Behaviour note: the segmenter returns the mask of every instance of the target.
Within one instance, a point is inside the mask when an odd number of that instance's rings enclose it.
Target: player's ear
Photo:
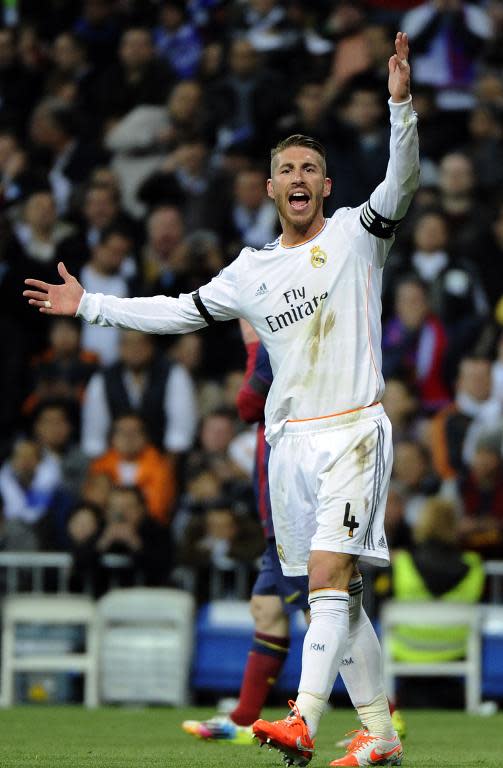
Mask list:
[[[267,192],[268,196],[272,199],[275,197],[273,188],[272,179],[268,179],[267,182]]]
[[[325,198],[329,196],[331,192],[332,186],[332,181],[330,178],[326,177],[324,181],[323,193],[323,197]]]

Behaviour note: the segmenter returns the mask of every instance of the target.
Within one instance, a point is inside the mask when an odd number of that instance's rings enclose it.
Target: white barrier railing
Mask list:
[[[9,595],[20,591],[39,593],[46,591],[47,572],[53,572],[52,591],[68,593],[73,565],[72,555],[68,553],[52,552],[0,552],[0,584],[4,586],[3,591]],[[250,578],[256,567],[236,562],[232,567],[223,570],[213,567],[209,576],[209,599],[213,600],[229,597],[227,577],[232,576],[232,596],[236,599],[248,599],[249,593]],[[494,604],[503,604],[503,561],[486,561],[484,567],[489,585],[489,603]],[[100,563],[109,573],[109,588],[119,586],[120,571],[131,566],[131,560],[127,555],[117,554],[106,554],[101,557]],[[179,587],[193,592],[196,579],[194,569],[179,567],[173,572],[174,580]],[[141,574],[136,581],[136,586],[142,586]],[[92,592],[90,583],[84,591]]]

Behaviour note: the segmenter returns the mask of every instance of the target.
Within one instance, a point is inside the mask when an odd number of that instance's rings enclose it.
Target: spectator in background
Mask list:
[[[338,180],[328,201],[330,212],[343,205],[357,206],[362,203],[385,176],[389,141],[389,129],[384,120],[384,106],[379,84],[366,74],[349,81],[343,92],[339,95],[335,105],[335,114],[337,121],[332,132],[332,144],[328,153],[329,163],[328,175]]]
[[[6,519],[3,499],[0,493],[0,552],[12,552],[35,551],[38,549],[38,541],[33,530],[27,530],[25,523],[16,519]],[[2,573],[0,580],[0,587],[5,593],[5,578]]]
[[[156,59],[149,29],[142,27],[133,27],[124,31],[120,42],[117,61],[106,71],[100,84],[100,103],[102,115],[106,123],[119,119],[139,105],[160,105],[165,101],[173,82],[172,74],[167,64]]]
[[[230,493],[233,486],[242,484],[245,474],[231,458],[233,440],[236,436],[236,427],[235,412],[227,409],[220,409],[207,414],[202,420],[199,432],[199,447],[192,451],[188,459],[189,471],[194,472],[198,469],[210,469],[224,485],[224,492]]]
[[[439,319],[430,312],[426,290],[423,284],[413,276],[404,278],[397,285],[395,291],[395,315],[385,323],[383,330],[383,374],[386,379],[390,377],[404,377],[407,382],[417,390],[422,408],[428,412],[434,412],[449,401],[449,392],[444,381],[443,368],[447,346],[447,337],[445,329]]]
[[[274,138],[279,141],[286,136],[296,134],[308,135],[318,139],[323,145],[331,140],[332,127],[328,118],[326,104],[324,100],[323,85],[320,81],[308,81],[301,84],[295,96],[294,110],[280,117],[276,125]]]
[[[53,96],[61,84],[72,83],[75,90],[74,102],[79,112],[87,112],[87,126],[96,133],[97,126],[92,126],[89,119],[89,114],[95,113],[96,103],[95,87],[97,75],[93,65],[88,57],[85,44],[75,34],[68,30],[57,35],[52,43],[50,54],[52,67],[46,82],[46,91],[49,96]]]
[[[173,152],[182,141],[197,135],[204,136],[206,120],[201,86],[196,81],[187,80],[176,84],[170,92],[165,106],[142,104],[136,106],[108,129],[105,140],[106,146],[113,154],[112,166],[120,178],[125,209],[135,217],[145,214],[145,208],[137,198],[138,190],[144,180],[157,170],[164,161],[167,153]],[[175,189],[171,202],[178,200]]]
[[[468,550],[460,536],[458,512],[455,504],[435,496],[425,503],[415,524],[413,533],[415,544],[412,551],[402,550],[395,552],[392,567],[392,587],[394,600],[419,601],[437,600],[449,602],[478,603],[483,595],[485,576],[480,556]],[[464,627],[426,627],[416,625],[412,627],[400,626],[393,634],[391,647],[394,658],[400,661],[448,661],[465,657],[468,629]]]
[[[21,248],[30,265],[26,264],[25,269],[31,268],[31,264],[42,265],[48,273],[54,270],[56,263],[57,246],[74,231],[72,226],[58,219],[55,200],[54,196],[49,189],[41,189],[30,193],[24,204],[22,217],[14,225],[14,232]]]
[[[90,468],[90,474],[106,474],[114,485],[135,485],[142,491],[149,515],[158,522],[165,525],[169,523],[176,494],[176,482],[173,463],[165,456],[149,441],[144,421],[138,414],[131,412],[117,417],[112,426],[109,450],[92,462]]]
[[[116,55],[120,34],[120,28],[115,13],[114,4],[107,0],[84,0],[82,11],[81,15],[74,21],[73,32],[82,41],[88,51],[90,59],[99,70],[110,64]]]
[[[0,29],[0,118],[3,124],[12,125],[19,131],[20,135],[24,134],[29,116],[36,102],[39,93],[40,81],[38,73],[30,72],[20,61],[16,53],[15,30],[6,26]]]
[[[411,440],[416,436],[416,432],[418,413],[418,400],[412,387],[403,380],[398,378],[390,378],[386,380],[385,391],[382,398],[382,403],[386,413],[391,421],[393,429],[393,439],[394,443],[404,440]]]
[[[436,103],[436,92],[434,87],[424,84],[416,84],[414,88],[414,108],[418,115],[418,127],[420,147],[421,173],[423,178],[423,169],[426,165],[427,178],[421,180],[421,185],[430,184],[436,184],[438,172],[437,165],[443,155],[450,151],[453,145],[452,136],[450,132],[449,114],[442,111]]]
[[[483,432],[494,428],[503,417],[503,404],[491,395],[491,365],[489,359],[472,357],[464,357],[460,363],[456,384],[455,400],[436,414],[432,423],[432,453],[435,470],[443,480],[452,480],[463,471],[472,458],[476,443]]]
[[[109,553],[127,555],[129,559],[128,564],[116,571],[121,586],[133,586],[140,583],[150,586],[166,586],[173,563],[169,530],[148,516],[143,495],[136,486],[115,487],[111,492],[101,522],[100,517],[100,510],[88,503],[80,504],[69,520],[68,531],[76,565],[83,565],[83,573],[79,573],[80,578],[84,577],[93,583],[97,596],[103,593],[109,585],[109,574],[101,562],[101,556]]]
[[[126,297],[131,295],[130,287],[128,281],[122,274],[122,270],[125,260],[131,253],[133,246],[133,242],[129,231],[119,226],[112,225],[101,234],[100,242],[92,249],[91,259],[83,267],[80,274],[80,280],[86,291],[115,295],[119,297]],[[82,348],[87,352],[91,352],[98,355],[102,364],[108,365],[117,361],[119,355],[120,331],[115,328],[99,329],[101,333],[90,327],[84,326],[82,332]]]
[[[99,588],[96,582],[97,561],[96,552],[96,545],[103,526],[103,508],[90,501],[80,501],[72,510],[69,516],[66,528],[67,548],[73,556],[73,565],[70,580],[70,591],[75,592],[90,591],[95,594]]]
[[[176,456],[189,450],[194,439],[197,415],[193,383],[185,369],[181,366],[170,362],[156,353],[155,341],[151,336],[134,331],[123,331],[121,335],[120,358],[117,363],[95,374],[90,381],[85,395],[82,416],[82,448],[88,456],[95,457],[106,452],[108,434],[113,420],[124,412],[136,410],[143,416],[151,439],[158,448]]]
[[[270,128],[287,107],[289,92],[281,75],[264,67],[258,52],[248,40],[239,37],[231,43],[227,64],[227,73],[217,79],[207,92],[207,103],[212,107],[211,111],[213,131],[217,138],[217,149],[223,151],[232,144],[248,141],[252,141],[258,146],[265,148],[269,143]]]
[[[32,425],[32,436],[42,451],[42,456],[48,456],[56,460],[59,466],[61,479],[60,486],[70,495],[74,498],[78,497],[79,491],[86,474],[88,463],[86,456],[82,453],[76,440],[75,415],[75,410],[68,401],[61,399],[43,400],[33,414]]]
[[[161,166],[144,180],[138,190],[137,197],[151,209],[157,204],[179,200],[181,205],[185,226],[191,231],[203,228],[213,223],[211,214],[208,214],[208,209],[215,207],[215,199],[218,187],[213,173],[209,167],[208,147],[204,139],[197,136],[188,136],[181,140],[177,148],[165,157]]]
[[[202,50],[202,44],[197,28],[189,18],[184,0],[162,0],[159,15],[159,26],[155,28],[153,34],[154,44],[159,58],[166,60],[178,79],[185,79],[193,77],[197,72]]]
[[[422,281],[428,292],[428,300],[431,311],[443,323],[449,338],[448,360],[453,371],[453,375],[446,369],[447,378],[453,378],[459,356],[467,349],[474,345],[480,334],[489,310],[489,304],[475,264],[467,259],[460,258],[450,247],[448,224],[445,216],[440,210],[428,209],[418,215],[413,230],[413,248],[401,257],[396,255],[391,257],[390,262],[386,267],[386,282],[384,303],[389,303],[389,285],[394,286],[402,276],[414,274]]]
[[[466,547],[480,552],[484,558],[503,558],[503,474],[502,447],[503,435],[501,431],[481,437],[470,461],[466,473],[458,479],[458,490],[464,513],[461,523],[462,540]]]
[[[470,114],[468,124],[470,141],[467,143],[465,151],[473,163],[475,176],[479,187],[486,195],[498,189],[503,183],[503,104],[499,108],[491,104],[478,103]]]
[[[212,565],[223,571],[230,571],[240,563],[251,565],[264,549],[264,541],[260,524],[250,517],[236,514],[230,505],[224,502],[208,508],[202,513],[194,517],[187,527],[179,545],[177,560],[179,564],[195,568],[197,576],[196,594],[199,602],[206,602],[210,596],[209,591],[210,575]]]
[[[170,535],[168,529],[154,520],[148,515],[144,498],[139,488],[135,486],[115,487],[110,494],[104,517],[105,526],[96,544],[96,551],[102,554],[112,552],[130,555],[133,561],[129,579],[140,576],[148,587],[166,585],[168,575],[173,566]]]
[[[96,474],[88,474],[81,487],[80,492],[80,498],[82,502],[88,502],[97,506],[103,510],[107,505],[109,496],[113,487],[110,478],[105,474]]]
[[[245,244],[257,248],[261,248],[275,239],[278,231],[278,222],[276,210],[273,201],[268,198],[266,190],[266,177],[263,171],[258,168],[251,168],[240,171],[236,176],[234,186],[234,194],[229,209],[220,209],[217,221],[220,221],[219,230],[222,234],[222,238],[228,243],[227,250],[234,257]]]
[[[76,271],[80,271],[85,264],[91,259],[92,249],[99,244],[103,234],[113,226],[123,227],[124,233],[128,232],[132,238],[137,228],[132,220],[121,208],[120,189],[112,184],[91,181],[87,186],[83,197],[83,201],[78,223],[78,231],[59,245],[57,252],[57,258],[67,264],[73,264]]]
[[[413,51],[412,62],[418,83],[432,84],[438,91],[438,103],[441,108],[460,111],[470,109],[473,105],[473,98],[470,89],[475,77],[475,59],[482,52],[485,42],[490,39],[492,31],[490,19],[486,11],[475,4],[457,0],[430,0],[406,13],[401,22],[401,29],[409,35]]]
[[[194,379],[200,371],[202,363],[203,351],[203,335],[196,333],[180,335],[174,341],[169,350],[169,356],[172,361],[181,365],[186,369]]]
[[[184,242],[185,234],[185,228],[180,208],[174,205],[164,205],[153,210],[147,220],[147,238],[142,256],[144,288],[147,295],[154,295],[161,293],[170,296],[178,296],[183,290],[183,281],[182,274],[185,268],[186,246]]]
[[[4,501],[4,516],[7,521],[15,521],[20,536],[26,536],[27,548],[34,550],[39,549],[39,540],[37,527],[49,512],[52,501],[61,481],[61,471],[57,459],[47,454],[43,457],[41,448],[32,440],[20,440],[13,447],[10,457],[0,469],[0,493]]]
[[[92,169],[104,160],[104,152],[81,138],[77,115],[73,109],[59,102],[48,100],[40,103],[33,112],[30,125],[30,135],[35,146],[49,151],[51,158],[50,166],[42,168],[47,174],[59,215],[69,212],[72,192],[87,180]]]
[[[32,361],[29,377],[29,394],[24,403],[23,409],[26,415],[30,415],[40,402],[48,398],[64,397],[76,404],[80,403],[85,387],[98,366],[98,357],[93,353],[81,350],[80,344],[81,326],[79,321],[74,318],[55,318],[50,327],[49,338],[49,347]]]
[[[404,520],[410,527],[415,524],[422,506],[427,498],[438,492],[440,485],[439,480],[432,470],[431,457],[428,450],[423,446],[416,442],[404,440],[396,444],[394,450],[395,455],[392,476],[397,490],[402,496],[404,504]]]
[[[387,499],[385,518],[385,532],[389,548],[393,551],[399,548],[403,548],[410,549],[411,543],[411,528],[406,519],[406,496],[405,492],[400,490],[396,483],[392,482]]]
[[[33,190],[36,180],[30,170],[26,152],[13,129],[0,126],[0,210],[19,202],[27,197],[28,193]]]
[[[467,155],[461,152],[450,152],[443,157],[439,166],[439,175],[438,182],[441,207],[447,219],[449,226],[449,239],[450,247],[456,253],[462,250],[469,256],[473,253],[477,253],[481,239],[487,231],[489,224],[487,207],[477,199],[473,164]]]

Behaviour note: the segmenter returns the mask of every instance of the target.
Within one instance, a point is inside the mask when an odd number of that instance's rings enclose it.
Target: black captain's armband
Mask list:
[[[402,220],[403,219],[394,220],[388,219],[379,214],[371,207],[370,202],[367,202],[362,209],[360,216],[360,221],[363,227],[371,234],[379,238],[388,239],[392,237]]]
[[[201,299],[199,294],[199,290],[196,290],[192,295],[193,300],[197,309],[201,315],[208,325],[216,324],[216,321],[211,315],[203,303]]]

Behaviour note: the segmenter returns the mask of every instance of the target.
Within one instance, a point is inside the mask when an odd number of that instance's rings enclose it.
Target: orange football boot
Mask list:
[[[346,755],[342,758],[332,761],[329,765],[333,767],[342,766],[352,768],[358,768],[361,766],[401,766],[403,755],[403,749],[399,738],[396,734],[392,739],[385,739],[376,735],[372,735],[367,729],[355,731],[355,736],[347,747]]]
[[[307,766],[313,755],[315,742],[311,739],[307,725],[294,701],[289,700],[288,704],[291,710],[288,716],[284,719],[271,722],[261,719],[257,720],[252,726],[252,731],[260,746],[266,745],[277,750],[284,755],[284,761],[286,765]]]

